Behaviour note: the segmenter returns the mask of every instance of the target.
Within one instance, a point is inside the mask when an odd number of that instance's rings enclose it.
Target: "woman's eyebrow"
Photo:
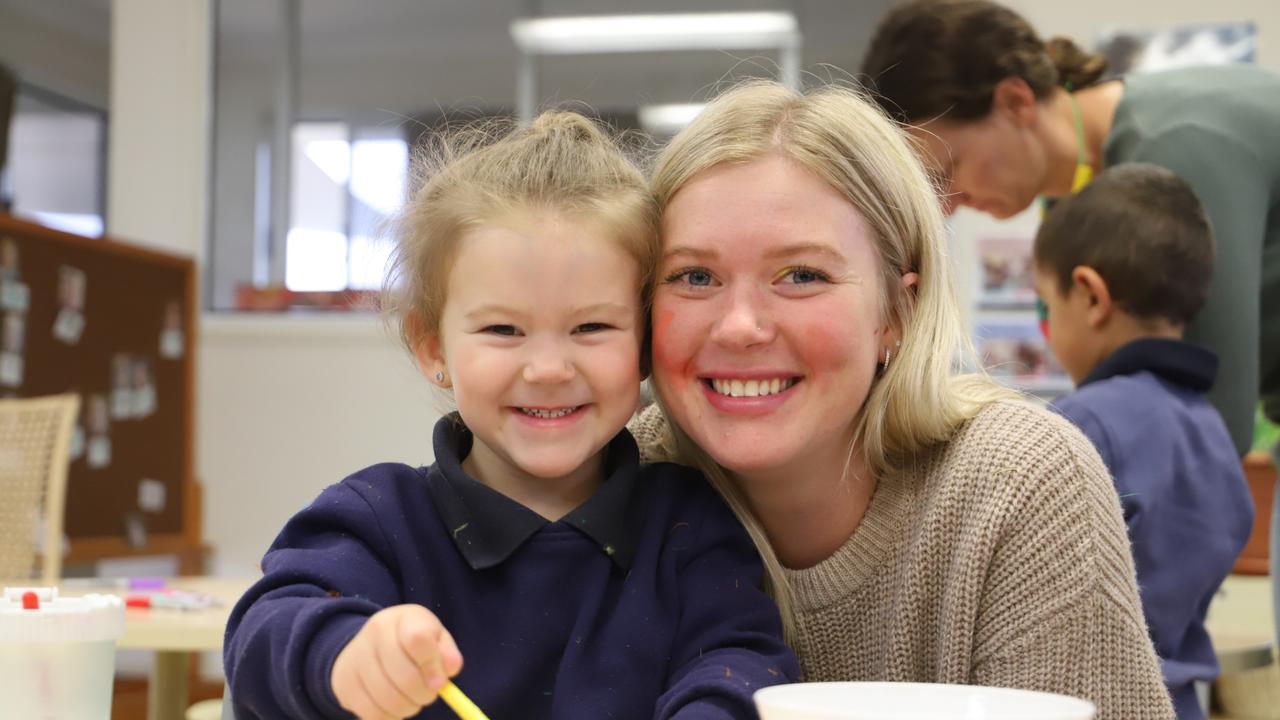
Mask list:
[[[790,244],[769,250],[764,255],[769,259],[785,258],[805,254],[819,254],[836,261],[845,261],[845,256],[835,248],[827,244],[808,242]]]
[[[675,246],[663,252],[662,259],[666,260],[673,257],[689,257],[695,259],[710,259],[715,258],[718,254],[716,251],[707,249],[688,246]]]

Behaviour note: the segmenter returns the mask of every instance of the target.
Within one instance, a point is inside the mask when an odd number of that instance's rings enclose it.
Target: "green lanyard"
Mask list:
[[[1065,84],[1072,110],[1072,117],[1076,137],[1077,153],[1077,163],[1074,172],[1071,190],[1073,194],[1078,192],[1090,183],[1093,178],[1094,172],[1092,166],[1088,164],[1085,146],[1085,136],[1082,116],[1077,100],[1072,92],[1072,85],[1069,83]],[[1052,199],[1047,197],[1041,197],[1041,217],[1052,207]]]
[[[1078,102],[1071,91],[1071,87],[1068,82],[1067,88],[1071,105],[1077,145],[1077,165],[1074,173],[1071,191],[1076,194],[1093,179],[1093,168],[1088,164],[1085,146],[1085,136],[1082,117]]]

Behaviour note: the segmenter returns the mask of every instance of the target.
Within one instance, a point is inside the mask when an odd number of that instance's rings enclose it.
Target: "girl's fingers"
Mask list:
[[[451,678],[456,676],[461,670],[463,663],[463,658],[451,634],[442,625],[438,645],[441,662],[445,675]]]
[[[379,718],[393,718],[397,720],[417,714],[421,706],[416,704],[396,687],[384,671],[379,660],[375,655],[359,674],[359,679],[365,693],[375,706]]]
[[[445,683],[448,677],[443,666],[440,649],[442,636],[448,637],[448,643],[454,653],[457,651],[452,639],[444,629],[435,616],[422,607],[422,612],[407,612],[400,616],[397,629],[397,637],[399,646],[405,655],[417,668],[423,680],[433,697]]]
[[[440,685],[432,686],[428,675],[406,652],[395,637],[390,637],[389,642],[379,643],[377,660],[384,675],[403,696],[416,705],[415,711],[435,700]]]

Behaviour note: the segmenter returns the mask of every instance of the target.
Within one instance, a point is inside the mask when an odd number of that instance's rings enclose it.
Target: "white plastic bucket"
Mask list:
[[[124,631],[124,604],[118,596],[92,594],[73,598],[59,598],[56,588],[6,588],[0,603],[0,694],[4,707],[3,716],[36,720],[110,720],[116,642]],[[24,608],[24,594],[34,592],[39,606],[34,609]]]
[[[1095,715],[1095,707],[1089,702],[1068,696],[1024,690],[963,685],[875,682],[830,682],[826,683],[801,683],[768,687],[755,692],[754,698],[761,720],[1091,720]]]

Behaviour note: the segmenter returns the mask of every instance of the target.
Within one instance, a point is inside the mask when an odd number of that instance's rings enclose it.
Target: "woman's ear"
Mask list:
[[[914,271],[910,271],[903,274],[901,278],[901,283],[902,287],[912,301],[914,301],[918,293],[919,281],[919,274]]]
[[[919,287],[919,274],[913,270],[902,274],[899,289],[903,296],[903,304],[893,303],[890,309],[889,320],[883,332],[883,340],[887,347],[897,347],[901,345],[903,331],[902,326],[904,319],[901,309],[913,307],[917,298]]]
[[[1097,329],[1103,326],[1110,317],[1114,308],[1114,302],[1106,282],[1095,269],[1087,266],[1076,266],[1072,272],[1072,291],[1080,294],[1080,298],[1085,304],[1085,317],[1091,329]]]
[[[1034,92],[1025,79],[1015,76],[1005,78],[997,83],[993,91],[992,102],[992,110],[1001,112],[1013,120],[1018,127],[1027,127],[1035,123],[1038,110],[1037,99]]]

